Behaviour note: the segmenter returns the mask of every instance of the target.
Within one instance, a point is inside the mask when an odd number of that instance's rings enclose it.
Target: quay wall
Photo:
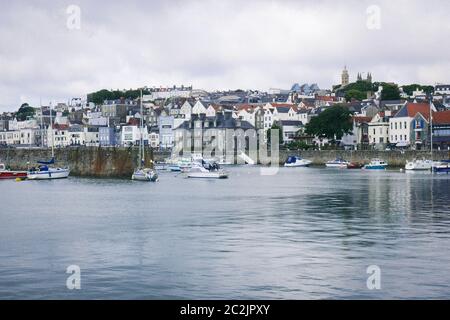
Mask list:
[[[71,170],[71,175],[78,176],[107,177],[129,177],[139,162],[139,148],[106,147],[102,148],[94,147],[78,147],[74,148],[55,149],[55,156],[58,166],[69,166]],[[289,155],[296,155],[313,161],[313,165],[324,165],[327,161],[332,160],[338,157],[351,161],[365,163],[369,162],[372,158],[379,158],[388,162],[390,166],[398,167],[403,166],[407,160],[430,158],[430,151],[368,151],[364,150],[356,151],[328,150],[316,151],[296,151],[280,150],[280,155],[279,160],[282,165]],[[0,148],[0,162],[15,170],[25,170],[31,166],[35,166],[38,160],[43,160],[50,159],[52,152],[48,149],[10,149]],[[162,161],[170,156],[170,152],[153,151],[146,148],[146,165],[150,165],[150,159],[157,161]],[[433,157],[435,160],[446,159],[450,157],[449,151],[434,151]]]

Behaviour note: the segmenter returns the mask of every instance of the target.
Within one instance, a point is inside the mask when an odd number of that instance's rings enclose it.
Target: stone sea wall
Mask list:
[[[55,156],[58,166],[69,166],[71,170],[71,175],[78,176],[105,177],[129,177],[139,162],[139,148],[113,148],[79,147],[75,148],[55,149]],[[397,151],[333,151],[329,150],[323,151],[291,151],[281,150],[279,160],[282,165],[289,155],[298,155],[313,161],[313,165],[323,165],[328,161],[340,157],[350,161],[357,162],[366,163],[375,158],[380,158],[388,162],[390,166],[403,166],[407,160],[427,158],[430,158],[430,151],[407,151],[403,152]],[[8,149],[0,148],[0,162],[5,164],[12,169],[21,170],[25,170],[29,167],[35,165],[38,160],[50,159],[52,152],[48,149]],[[162,161],[170,156],[170,152],[153,152],[147,148],[146,153],[146,159],[147,165],[150,165],[150,159],[157,161]],[[450,158],[449,151],[434,151],[434,160]]]

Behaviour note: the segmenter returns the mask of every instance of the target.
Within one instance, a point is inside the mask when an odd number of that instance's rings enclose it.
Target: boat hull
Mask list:
[[[432,169],[433,165],[434,164],[430,161],[423,161],[425,162],[419,161],[421,162],[407,162],[405,166],[405,170],[420,171],[429,171]]]
[[[156,172],[152,171],[153,170],[146,171],[138,170],[140,171],[135,171],[132,176],[132,180],[136,181],[153,182],[157,181],[158,180],[158,176]]]
[[[228,178],[228,173],[224,172],[190,172],[192,173],[188,173],[187,176],[189,178],[208,179],[224,179]]]
[[[70,171],[69,169],[65,169],[59,168],[53,169],[53,168],[46,171],[31,171],[27,173],[27,179],[30,180],[46,180],[61,179],[68,178]]]
[[[348,164],[349,163],[326,163],[326,167],[329,168],[347,168]]]
[[[386,168],[386,166],[380,165],[367,165],[363,167],[363,169],[368,170],[385,170]]]
[[[17,179],[23,179],[27,178],[27,172],[25,171],[2,171],[4,172],[0,172],[0,180]]]
[[[312,161],[306,160],[302,159],[304,160],[297,161],[292,163],[285,163],[284,166],[287,167],[309,167],[307,166],[311,165]]]

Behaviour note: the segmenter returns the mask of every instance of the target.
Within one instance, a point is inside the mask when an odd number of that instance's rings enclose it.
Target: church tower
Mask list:
[[[372,83],[372,76],[370,72],[369,72],[367,76],[367,81],[370,83]]]
[[[342,78],[341,85],[343,86],[347,86],[349,83],[349,74],[346,68],[346,67],[345,65],[343,72],[342,70],[341,80]]]

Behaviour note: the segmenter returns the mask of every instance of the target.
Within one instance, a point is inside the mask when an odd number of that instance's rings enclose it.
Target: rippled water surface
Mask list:
[[[158,183],[142,183],[123,180],[75,178],[57,181],[0,181],[0,299],[67,299],[95,299],[240,298],[274,299],[355,298],[450,298],[450,175],[407,174],[394,171],[371,172],[309,168],[281,168],[277,175],[269,176],[261,175],[259,167],[232,167],[229,180],[191,180],[175,174],[163,173]],[[66,285],[66,267],[77,264],[81,269],[81,290],[67,290]],[[369,290],[366,285],[368,265],[378,265],[381,270],[381,290]]]

